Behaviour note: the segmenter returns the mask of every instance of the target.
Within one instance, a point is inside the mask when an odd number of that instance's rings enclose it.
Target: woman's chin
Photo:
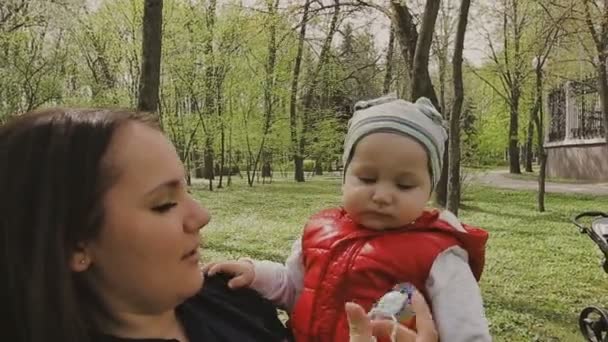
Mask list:
[[[193,272],[186,277],[180,282],[184,285],[182,294],[183,293],[186,299],[191,297],[197,294],[201,289],[204,283],[204,277],[200,271],[200,268],[195,272]]]

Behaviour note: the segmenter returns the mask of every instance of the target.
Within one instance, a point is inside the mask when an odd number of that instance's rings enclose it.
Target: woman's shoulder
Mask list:
[[[205,278],[204,286],[198,294],[190,298],[178,308],[187,330],[190,330],[189,326],[194,329],[199,325],[203,324],[208,332],[217,335],[217,340],[236,341],[283,341],[288,340],[288,331],[278,318],[276,307],[269,301],[263,298],[256,292],[250,289],[232,289],[227,286],[228,277],[220,275]]]

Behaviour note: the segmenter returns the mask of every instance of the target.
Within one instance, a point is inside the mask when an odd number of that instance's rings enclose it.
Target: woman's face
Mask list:
[[[104,220],[98,239],[86,244],[81,253],[77,253],[71,268],[84,271],[89,282],[112,313],[152,314],[169,310],[193,295],[201,288],[203,281],[199,266],[199,230],[209,222],[211,216],[187,191],[183,166],[172,144],[161,132],[139,123],[134,122],[123,125],[117,131],[104,159],[116,173],[118,178],[103,198]]]

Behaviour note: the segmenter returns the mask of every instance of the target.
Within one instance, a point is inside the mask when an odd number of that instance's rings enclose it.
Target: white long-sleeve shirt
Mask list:
[[[431,304],[434,320],[441,340],[452,342],[480,342],[491,341],[488,325],[484,312],[480,288],[470,268],[468,261],[468,252],[457,245],[447,249],[437,256],[431,268],[426,284],[426,288]],[[297,239],[292,246],[291,253],[284,264],[268,261],[260,261],[252,260],[255,271],[255,277],[251,287],[263,296],[289,312],[291,312],[303,287],[304,269],[302,255],[301,239]],[[446,211],[441,214],[441,218],[451,223],[456,229],[465,231],[454,215]]]

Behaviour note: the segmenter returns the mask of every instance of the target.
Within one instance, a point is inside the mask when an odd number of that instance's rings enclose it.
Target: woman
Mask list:
[[[3,318],[8,328],[4,340],[23,342],[56,341],[72,342],[79,341],[281,341],[287,336],[272,306],[252,291],[228,289],[224,279],[216,277],[204,279],[199,270],[199,230],[209,222],[211,216],[187,191],[184,168],[172,144],[162,133],[155,122],[144,114],[130,111],[86,109],[51,109],[17,117],[0,127],[0,254],[0,268]],[[372,332],[372,323],[354,305],[354,340],[388,333],[381,326]],[[414,335],[401,328],[398,341],[413,341]]]

